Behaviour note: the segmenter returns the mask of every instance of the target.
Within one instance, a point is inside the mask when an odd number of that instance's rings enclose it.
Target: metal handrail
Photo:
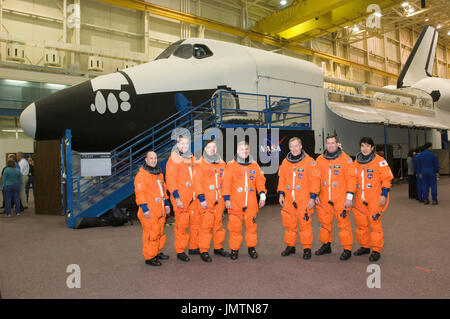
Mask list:
[[[99,189],[103,188],[112,181],[117,182],[125,180],[131,180],[133,176],[144,160],[145,156],[145,150],[151,149],[158,153],[166,152],[172,148],[171,129],[169,128],[187,127],[188,130],[192,130],[194,126],[194,120],[202,118],[205,120],[204,114],[209,112],[213,113],[216,106],[216,97],[214,97],[182,114],[178,112],[116,148],[111,153],[111,159],[116,158],[123,154],[128,155],[112,165],[113,173],[109,176],[102,178],[98,183],[92,184],[99,177],[93,177],[81,182],[81,176],[75,177],[73,183],[75,187],[77,195],[74,201],[79,212],[82,206],[98,193]],[[206,117],[206,126],[209,127],[216,123],[216,117],[210,115]],[[155,139],[154,136],[159,133],[163,133]],[[152,141],[148,142],[152,137]],[[121,149],[125,144],[125,148]],[[194,114],[199,111],[201,112]]]
[[[74,208],[79,212],[87,203],[99,194],[101,189],[106,189],[111,183],[126,182],[132,180],[137,171],[144,161],[146,155],[145,151],[150,149],[158,153],[162,157],[169,153],[172,148],[175,141],[171,139],[172,133],[172,129],[183,127],[192,132],[194,128],[194,121],[198,119],[203,120],[202,129],[219,126],[223,127],[227,126],[223,123],[223,111],[244,112],[263,114],[263,118],[260,125],[256,125],[256,127],[272,128],[272,114],[290,114],[296,116],[292,118],[300,118],[309,117],[311,126],[311,99],[303,98],[236,92],[221,90],[218,96],[212,98],[187,111],[179,111],[117,147],[111,151],[111,159],[118,160],[111,165],[112,175],[99,179],[99,177],[83,178],[80,176],[75,176],[71,179],[74,191],[76,195],[73,199]],[[233,96],[244,95],[257,97],[256,103],[264,104],[264,109],[260,110],[250,109],[232,109],[223,107],[223,98],[222,94],[226,92],[233,94]],[[309,103],[309,113],[295,112],[272,110],[272,100],[277,98],[287,99],[289,105],[294,99],[296,103]],[[275,119],[274,124],[281,121]],[[259,101],[260,96],[263,100]],[[282,125],[278,126],[273,127],[282,127]]]

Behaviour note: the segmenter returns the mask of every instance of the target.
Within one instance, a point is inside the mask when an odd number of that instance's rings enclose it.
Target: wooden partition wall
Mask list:
[[[61,159],[60,140],[50,140],[46,141],[35,141],[35,153],[34,158],[35,166],[34,170],[35,186],[35,210],[36,214],[58,215],[62,215],[61,176]]]

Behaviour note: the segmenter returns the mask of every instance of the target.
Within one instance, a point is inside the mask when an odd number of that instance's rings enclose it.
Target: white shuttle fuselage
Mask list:
[[[311,99],[312,127],[315,133],[315,153],[323,152],[323,134],[337,133],[345,138],[341,141],[345,149],[351,149],[350,154],[356,153],[359,137],[368,135],[367,124],[340,118],[327,107],[322,71],[319,67],[310,62],[274,53],[239,45],[215,40],[193,38],[178,41],[170,46],[154,61],[93,79],[38,100],[29,106],[21,115],[21,126],[29,136],[38,139],[51,139],[61,137],[65,129],[70,128],[74,139],[74,147],[78,150],[109,150],[124,142],[176,112],[173,101],[175,93],[182,92],[196,106],[211,98],[218,89],[225,88],[239,92],[305,98]],[[417,83],[421,90],[429,91],[440,86],[440,98],[438,104],[445,116],[450,114],[449,102],[450,88],[447,82],[437,81],[429,78]],[[383,127],[374,125],[369,134],[375,134],[375,143],[383,143]],[[261,109],[261,104],[242,103],[242,107],[248,109]]]

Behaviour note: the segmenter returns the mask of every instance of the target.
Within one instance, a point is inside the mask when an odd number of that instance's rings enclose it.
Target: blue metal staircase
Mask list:
[[[111,162],[111,175],[99,177],[81,177],[81,170],[73,170],[70,129],[66,131],[66,136],[61,142],[61,146],[65,151],[62,157],[62,183],[66,190],[63,194],[63,211],[69,228],[78,228],[83,218],[93,218],[101,216],[134,193],[134,178],[143,163],[147,152],[151,150],[157,152],[159,167],[164,168],[175,142],[172,138],[173,129],[186,128],[193,136],[195,121],[201,121],[203,130],[214,127],[246,127],[271,128],[311,129],[311,100],[307,99],[291,97],[269,96],[254,94],[232,92],[221,90],[217,95],[197,106],[181,107],[177,106],[178,112],[114,149],[110,152]],[[239,107],[229,105],[230,99],[230,93],[233,99],[239,99],[240,103]],[[300,105],[305,111],[292,112],[289,108]],[[246,118],[251,125],[242,125]],[[176,102],[185,100],[181,97],[177,96]],[[245,104],[252,107],[245,110]],[[255,108],[255,103],[263,104]]]

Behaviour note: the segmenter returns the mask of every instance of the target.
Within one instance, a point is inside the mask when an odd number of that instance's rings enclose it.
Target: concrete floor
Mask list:
[[[314,256],[310,261],[304,261],[299,253],[293,256],[281,257],[280,252],[285,248],[279,207],[274,205],[263,208],[258,216],[259,243],[257,249],[260,257],[253,261],[247,255],[245,243],[241,246],[240,257],[237,261],[214,256],[211,264],[204,263],[196,256],[191,256],[191,262],[185,263],[176,260],[173,245],[173,226],[166,227],[167,243],[164,252],[172,257],[160,268],[145,266],[141,251],[141,225],[73,230],[66,227],[63,217],[35,215],[32,203],[26,212],[18,217],[6,218],[4,214],[0,214],[0,289],[2,298],[227,298],[446,298],[450,298],[450,252],[448,248],[450,219],[450,178],[444,176],[439,182],[440,206],[425,206],[407,198],[407,184],[395,185],[391,192],[390,206],[384,217],[385,249],[379,262],[381,273],[381,288],[368,288],[366,282],[369,275],[367,268],[370,263],[367,256],[354,257],[344,263],[338,260],[342,250],[336,232],[334,232],[333,254],[324,256]],[[81,269],[81,288],[69,289],[65,283],[69,275],[66,271],[68,264],[78,264]],[[313,217],[314,239],[313,252],[322,245],[318,240],[317,213]],[[353,251],[360,246],[355,243]]]

